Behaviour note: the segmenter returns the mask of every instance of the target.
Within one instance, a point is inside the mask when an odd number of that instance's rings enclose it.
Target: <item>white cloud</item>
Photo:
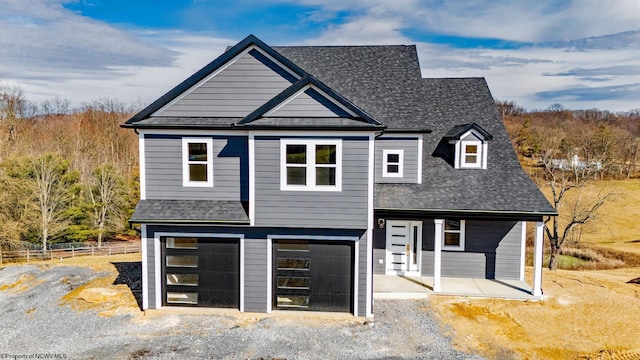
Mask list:
[[[176,31],[134,33],[118,29],[102,22],[87,18],[65,9],[60,4],[66,0],[0,0],[0,77],[4,82],[21,86],[31,101],[38,102],[57,96],[70,99],[75,106],[98,98],[114,97],[127,101],[141,97],[143,102],[151,102],[223,52],[226,45],[233,44],[235,40],[219,39],[188,34]]]
[[[424,76],[433,77],[486,77],[496,98],[513,100],[528,108],[544,108],[557,101],[569,108],[597,107],[612,110],[627,110],[640,107],[640,99],[634,96],[640,82],[640,30],[640,3],[636,0],[615,0],[614,4],[592,0],[573,0],[569,1],[541,0],[536,2],[499,0],[471,0],[464,2],[441,0],[326,0],[296,0],[300,3],[319,6],[318,12],[308,14],[325,27],[315,36],[295,43],[310,45],[407,44],[417,43]],[[71,99],[74,105],[102,97],[116,97],[126,102],[139,97],[145,103],[151,102],[221,54],[226,46],[235,44],[239,39],[212,37],[180,31],[126,31],[67,10],[61,4],[69,0],[0,0],[0,78],[23,87],[29,99],[38,102],[57,96]],[[464,49],[422,42],[403,31],[409,28],[428,35],[445,34],[474,38],[484,37],[532,42],[534,45],[513,49]],[[294,0],[272,0],[272,2],[294,2]]]
[[[332,27],[322,33],[322,35],[313,39],[309,39],[306,43],[310,45],[338,45],[371,44],[399,44],[412,42],[411,40],[399,34],[398,30],[402,25],[402,18],[365,18],[363,17],[339,26]]]
[[[640,0],[616,0],[612,1],[590,0],[571,0],[567,1],[547,0],[530,1],[498,0],[473,0],[465,1],[443,0],[398,0],[394,1],[380,0],[280,0],[286,2],[294,2],[309,5],[316,5],[329,12],[348,11],[354,15],[348,22],[356,22],[364,18],[402,18],[402,27],[409,27],[425,31],[467,37],[492,38],[526,42],[564,41],[640,29]]]

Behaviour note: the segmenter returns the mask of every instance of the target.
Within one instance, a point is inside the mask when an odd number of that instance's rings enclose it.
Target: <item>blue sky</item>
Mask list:
[[[137,101],[147,104],[199,69],[248,34],[254,34],[270,45],[322,45],[417,44],[424,77],[486,77],[495,98],[514,101],[530,109],[544,109],[555,103],[574,109],[595,108],[622,111],[640,108],[640,0],[539,0],[535,2],[514,0],[393,0],[181,0],[0,0],[0,86],[21,86],[29,100],[38,103],[57,96],[70,99],[74,107],[98,98],[116,98],[124,102]]]

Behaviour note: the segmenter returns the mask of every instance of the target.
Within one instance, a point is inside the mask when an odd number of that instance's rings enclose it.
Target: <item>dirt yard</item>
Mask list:
[[[640,284],[629,282],[640,277],[640,268],[592,271],[544,271],[543,280],[544,300],[537,302],[484,299],[468,299],[460,297],[433,296],[417,305],[426,315],[435,313],[444,334],[452,339],[453,346],[460,351],[494,359],[640,359]],[[93,257],[78,258],[61,262],[45,262],[38,265],[42,269],[65,265],[82,266],[98,272],[101,276],[92,276],[88,282],[79,278],[63,278],[62,283],[68,282],[70,291],[60,298],[60,305],[71,308],[76,313],[90,310],[103,319],[118,318],[128,316],[133,323],[148,322],[150,318],[139,311],[139,280],[121,278],[125,272],[113,266],[121,263],[136,264],[140,255],[119,255],[110,257]],[[38,286],[39,279],[21,278],[14,282],[0,286],[0,292],[7,294],[25,293],[29,288]],[[31,316],[38,310],[26,309],[27,316]],[[385,318],[383,313],[377,321]]]
[[[432,296],[429,300],[430,306],[453,338],[454,346],[463,351],[497,359],[640,359],[640,285],[627,282],[640,277],[640,268],[600,271],[544,271],[543,280],[544,301],[537,302],[478,299],[466,299],[458,297]]]

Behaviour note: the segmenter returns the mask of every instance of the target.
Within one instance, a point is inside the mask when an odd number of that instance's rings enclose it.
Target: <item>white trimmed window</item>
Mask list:
[[[443,233],[444,231],[442,248],[443,250],[460,251],[464,251],[465,247],[465,220],[454,220],[448,219],[444,221]]]
[[[213,187],[213,143],[211,138],[182,138],[183,165],[183,186],[188,187]]]
[[[383,150],[383,164],[382,177],[403,177],[403,150]]]
[[[457,140],[450,141],[455,147],[455,158],[454,167],[457,169],[487,169],[487,160],[488,144],[485,138],[479,133],[474,130],[470,130]]]
[[[483,145],[481,141],[461,141],[461,145],[460,166],[463,168],[482,168],[482,149]]]
[[[327,140],[315,139],[281,139],[281,190],[318,191],[341,191],[342,169],[342,141],[338,139]]]

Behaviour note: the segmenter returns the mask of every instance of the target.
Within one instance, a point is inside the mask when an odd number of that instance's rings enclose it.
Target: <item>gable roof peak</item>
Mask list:
[[[474,130],[484,137],[485,140],[492,140],[493,136],[490,133],[474,122],[471,123],[456,125],[449,131],[444,135],[444,139],[458,140],[465,134],[471,130]]]
[[[124,123],[122,127],[135,127],[135,123],[141,120],[148,118],[153,114],[175,99],[223,66],[251,46],[255,46],[279,62],[291,71],[300,77],[304,77],[307,73],[294,63],[285,57],[255,36],[251,34],[246,37],[238,43],[230,48],[221,55],[156,100]]]

